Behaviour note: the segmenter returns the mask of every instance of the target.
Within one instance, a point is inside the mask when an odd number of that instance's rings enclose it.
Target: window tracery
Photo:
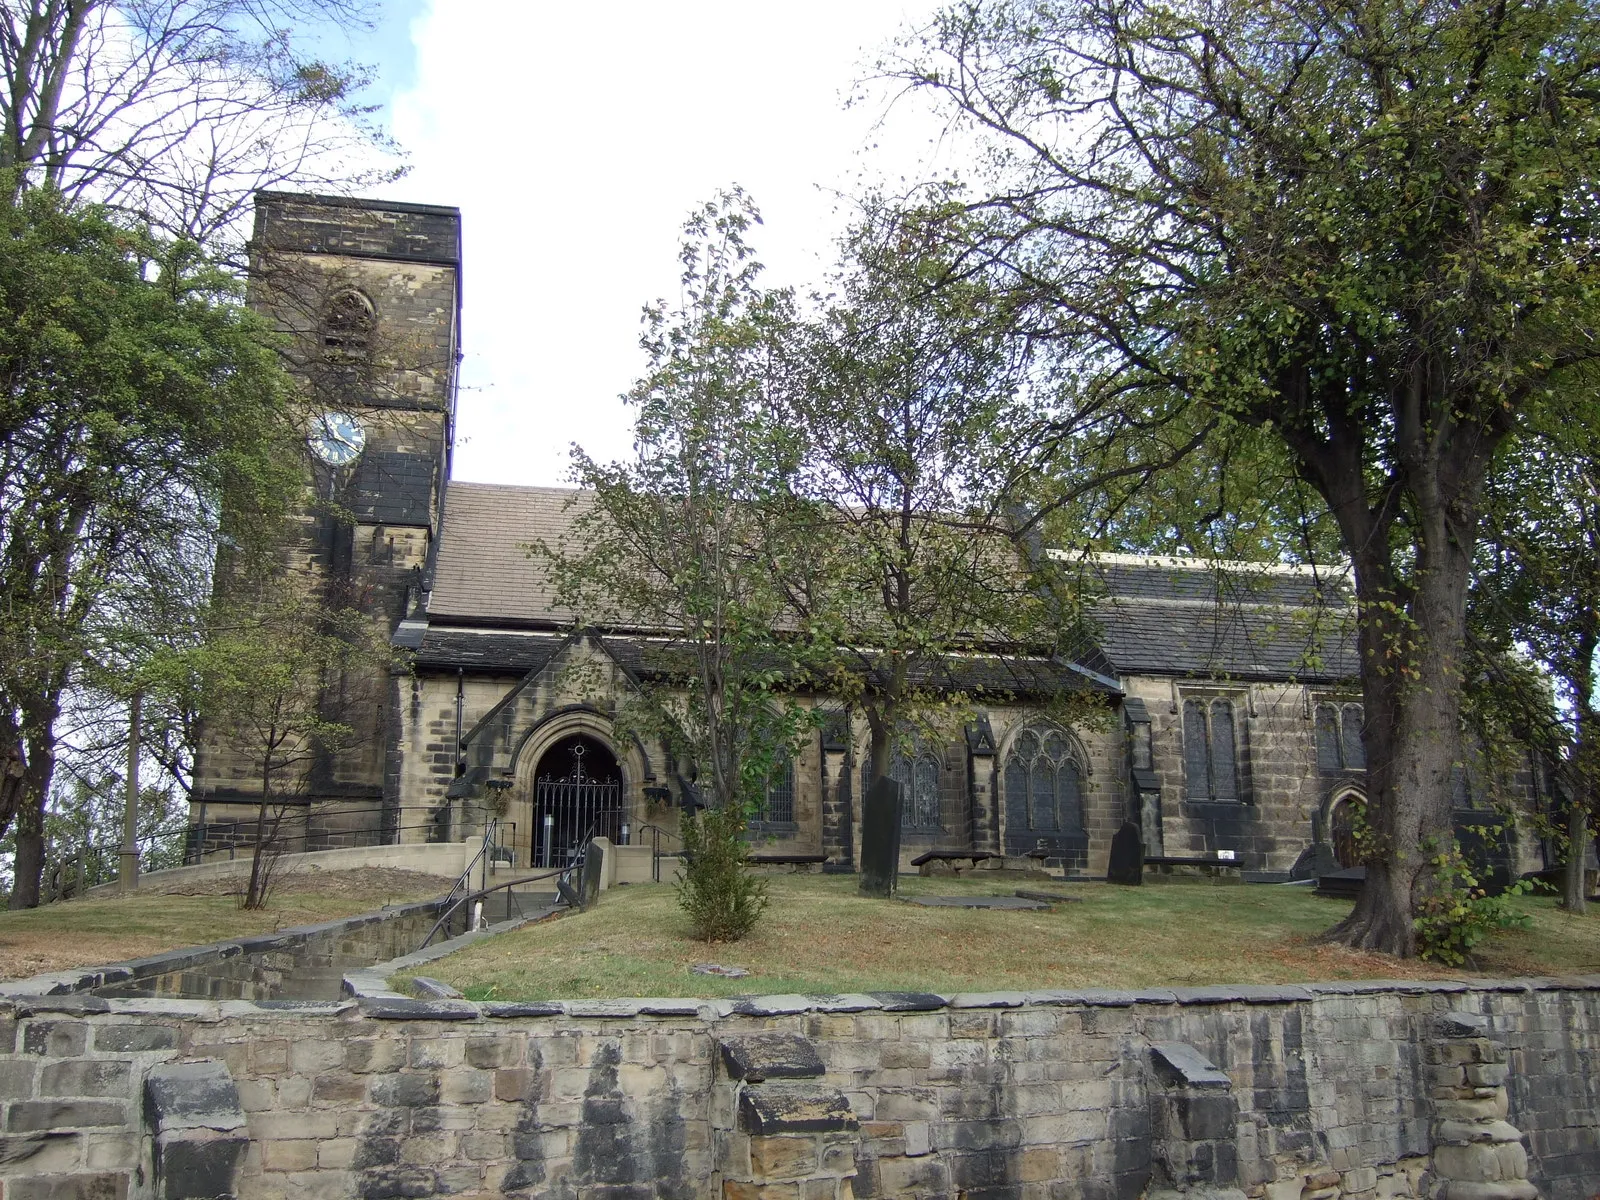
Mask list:
[[[940,762],[930,747],[918,739],[910,749],[898,748],[892,753],[887,776],[900,783],[903,797],[901,827],[906,830],[935,831],[941,828],[939,795],[940,789]],[[870,762],[863,762],[863,794],[871,781]]]
[[[1082,771],[1069,737],[1061,730],[1048,726],[1030,726],[1017,734],[1007,755],[1004,778],[1010,812],[1025,816],[1028,830],[1048,833],[1061,832],[1077,833],[1083,830]]]
[[[324,351],[331,356],[346,358],[364,358],[370,353],[372,336],[376,321],[375,311],[371,301],[362,293],[354,289],[345,289],[333,297],[324,311],[321,334]]]

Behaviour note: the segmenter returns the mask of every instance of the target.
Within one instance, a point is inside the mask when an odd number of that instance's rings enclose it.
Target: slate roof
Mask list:
[[[451,620],[501,625],[560,624],[575,621],[577,613],[554,604],[554,594],[542,563],[529,555],[525,547],[537,539],[558,545],[573,519],[584,509],[585,494],[574,489],[453,482],[448,484],[428,606],[430,621]]]
[[[1121,555],[1103,555],[1063,565],[1082,572],[1100,596],[1093,609],[1098,643],[1077,656],[1087,671],[1042,659],[963,658],[951,661],[944,686],[1027,695],[1081,686],[1101,687],[1093,675],[1142,674],[1325,681],[1351,678],[1357,671],[1347,577],[1338,573]],[[556,604],[543,564],[524,549],[537,538],[558,545],[588,500],[576,489],[450,482],[446,491],[442,528],[433,565],[427,627],[418,650],[418,666],[526,672],[551,653],[578,614]],[[645,674],[671,666],[653,658],[648,639],[608,638],[617,656]]]
[[[1102,647],[1119,673],[1327,681],[1350,678],[1358,672],[1348,578],[1340,573],[1234,563],[1216,564],[1187,559],[1130,560],[1131,556],[1107,555],[1088,560],[1085,567],[1089,580],[1103,592],[1093,608]]]
[[[430,627],[423,634],[414,659],[416,667],[521,676],[546,665],[566,643],[565,633],[511,633],[484,628]],[[1070,664],[1039,658],[1002,658],[998,656],[955,655],[938,668],[918,674],[916,685],[968,691],[977,694],[1050,695],[1083,688],[1112,693],[1112,682]],[[661,640],[608,634],[600,640],[621,666],[638,678],[661,678],[685,671],[689,666],[685,651]]]

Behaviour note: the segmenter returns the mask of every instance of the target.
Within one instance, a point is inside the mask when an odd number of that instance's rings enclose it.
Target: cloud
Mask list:
[[[703,0],[591,6],[435,0],[411,24],[416,57],[412,82],[392,98],[393,133],[410,155],[412,171],[390,197],[461,206],[464,229],[463,377],[456,476],[485,481],[552,483],[563,481],[572,441],[603,459],[628,453],[631,418],[618,398],[642,369],[636,340],[642,304],[675,291],[678,231],[690,208],[737,182],[761,204],[766,224],[754,240],[773,282],[803,286],[819,280],[841,222],[839,193],[851,191],[862,171],[895,175],[919,171],[936,130],[930,119],[910,113],[877,130],[878,105],[845,110],[843,99],[879,46],[932,6],[909,7],[905,0],[818,0],[804,7]]]

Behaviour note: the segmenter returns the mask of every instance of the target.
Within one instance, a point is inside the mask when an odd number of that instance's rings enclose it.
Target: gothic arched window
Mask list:
[[[1209,701],[1190,699],[1183,704],[1183,735],[1186,793],[1189,800],[1239,800],[1234,705],[1229,699],[1216,699]]]
[[[372,335],[376,321],[374,308],[370,300],[358,290],[350,289],[335,294],[324,312],[321,335],[323,348],[326,353],[340,357],[357,358],[366,357],[370,350]]]
[[[1070,740],[1063,731],[1048,726],[1024,728],[1014,739],[1006,760],[1004,774],[1008,813],[1013,825],[1025,820],[1027,830],[1048,833],[1081,833],[1083,828],[1082,773]]]
[[[766,776],[761,808],[755,818],[755,823],[770,825],[786,825],[795,823],[795,803],[794,770],[792,759],[787,756],[775,763]]]
[[[939,798],[940,764],[932,750],[919,739],[908,753],[904,748],[898,748],[892,753],[887,776],[900,783],[902,791],[902,830],[936,831],[941,827]],[[863,792],[871,785],[871,765],[869,761],[862,764]]]
[[[1357,704],[1336,705],[1332,703],[1322,703],[1317,706],[1315,717],[1317,762],[1319,771],[1330,773],[1365,769],[1364,746],[1362,740],[1363,709]]]

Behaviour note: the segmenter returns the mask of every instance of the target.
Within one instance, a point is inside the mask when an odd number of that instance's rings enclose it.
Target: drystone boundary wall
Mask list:
[[[373,913],[200,946],[180,948],[108,966],[61,971],[0,985],[0,1002],[38,995],[88,994],[103,997],[182,997],[237,1000],[338,999],[344,972],[411,952],[431,930],[444,906],[441,898],[384,908]]]
[[[245,1200],[463,1196],[840,1200],[849,1197],[1098,1200],[1167,1196],[1277,1200],[1532,1200],[1588,1200],[1600,1175],[1600,978],[1472,983],[1367,984],[944,996],[910,995],[480,1004],[381,997],[308,1005],[62,996],[12,999],[0,1020],[0,1164],[5,1200],[217,1196],[223,1184]]]

